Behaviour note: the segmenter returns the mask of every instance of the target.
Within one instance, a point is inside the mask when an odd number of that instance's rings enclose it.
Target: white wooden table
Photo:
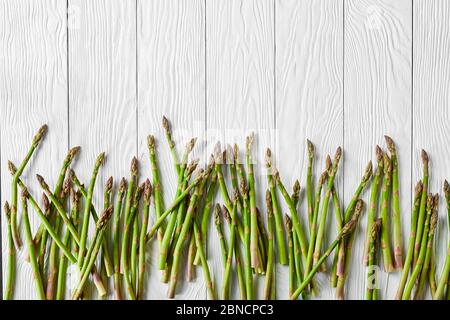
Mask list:
[[[243,147],[245,134],[255,130],[260,164],[265,147],[273,148],[281,175],[289,189],[297,177],[305,187],[306,179],[305,138],[312,140],[317,148],[316,179],[323,166],[325,156],[339,146],[344,148],[344,160],[337,178],[338,191],[346,204],[351,197],[367,162],[374,159],[375,144],[385,147],[383,135],[388,134],[397,142],[400,161],[402,229],[408,235],[413,184],[421,177],[420,150],[425,148],[431,156],[431,191],[441,192],[444,177],[450,178],[450,119],[448,106],[450,98],[450,3],[445,0],[102,0],[86,1],[80,0],[0,0],[0,58],[1,203],[10,199],[10,180],[6,160],[21,161],[33,134],[41,124],[48,123],[50,130],[38,153],[22,177],[37,197],[41,194],[33,174],[41,173],[51,184],[55,182],[60,164],[69,146],[81,145],[83,149],[73,167],[86,183],[96,156],[100,151],[107,151],[107,160],[100,174],[94,203],[101,205],[102,185],[110,174],[118,179],[128,175],[129,163],[134,154],[141,160],[141,178],[150,176],[145,137],[153,132],[157,137],[166,203],[171,199],[176,183],[168,149],[162,134],[161,117],[166,114],[176,131],[175,137],[180,150],[189,136],[199,136],[199,143],[194,153],[204,161],[218,139],[227,144],[237,142]],[[365,270],[361,262],[366,218],[358,230],[346,295],[350,299],[364,298]],[[17,277],[16,298],[31,299],[36,297],[31,269],[22,251],[17,258]],[[166,286],[161,284],[155,265],[156,247],[152,244],[147,299],[165,298]],[[447,247],[447,225],[444,201],[440,201],[440,225],[436,240],[439,274]],[[207,293],[200,269],[197,281],[181,285],[177,298],[204,299]],[[217,238],[213,227],[210,234],[209,261],[216,284],[220,284],[222,272]],[[381,277],[381,298],[393,299],[399,277],[396,273]],[[277,266],[279,299],[287,299],[287,268]],[[327,276],[319,275],[320,299],[334,299]],[[2,218],[3,276],[6,264],[6,224]],[[333,218],[329,219],[326,243],[336,234]],[[265,176],[258,177],[260,195],[267,188]],[[38,218],[32,214],[33,228],[38,226]]]

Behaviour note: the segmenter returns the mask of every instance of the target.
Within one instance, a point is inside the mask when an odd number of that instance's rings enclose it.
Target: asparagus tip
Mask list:
[[[378,237],[379,233],[381,229],[382,224],[382,220],[383,219],[379,218],[375,220],[372,226],[371,233],[371,238],[374,243]]]
[[[299,195],[300,191],[301,188],[300,183],[298,179],[296,179],[293,186],[293,190],[296,195]]]
[[[64,182],[63,187],[61,193],[64,196],[60,197],[62,198],[66,195],[70,194],[70,190],[72,189],[72,183],[71,179],[67,178]]]
[[[220,216],[221,208],[219,204],[217,204],[215,205],[214,216],[214,221],[216,225],[219,225],[221,223],[220,218]]]
[[[79,146],[74,146],[76,147],[72,147],[69,151],[68,156],[71,161],[77,154],[78,154],[81,149],[81,147]]]
[[[44,211],[44,213],[48,211],[50,207],[50,202],[46,194],[43,191],[42,196],[42,203]]]
[[[17,168],[16,167],[13,163],[12,161],[8,160],[8,169],[13,176],[17,171]]]
[[[388,148],[391,154],[395,154],[396,153],[396,149],[394,141],[392,138],[386,135],[384,137]]]
[[[329,153],[326,157],[326,164],[325,162],[326,171],[329,171],[331,169],[332,165],[331,155],[330,157]]]
[[[363,181],[366,182],[369,180],[372,174],[373,166],[372,161],[369,161],[368,165],[366,167],[365,172],[363,177]]]
[[[419,180],[415,187],[415,198],[418,198],[422,192],[423,188],[423,184],[421,180]]]
[[[267,207],[268,209],[272,207],[272,200],[271,195],[269,190],[267,188],[265,198]]]
[[[131,163],[131,174],[134,176],[136,176],[138,172],[138,161],[136,157],[133,157]]]
[[[153,135],[149,135],[147,138],[147,143],[148,147],[150,150],[154,150],[155,146],[155,139]]]
[[[382,167],[383,163],[383,152],[380,146],[378,145],[377,144],[375,150],[377,162],[379,166],[381,165]]]
[[[170,130],[170,125],[169,120],[165,117],[167,116],[163,116],[162,121],[163,127],[166,132],[170,132],[171,128]]]
[[[127,181],[124,176],[123,178],[122,176],[122,178],[119,185],[119,193],[124,193],[127,186]]]
[[[24,201],[29,198],[30,195],[27,188],[25,187],[23,188],[22,189],[21,196],[23,201]]]
[[[113,178],[114,177],[110,176],[107,181],[105,186],[105,190],[107,193],[111,193],[113,186]]]
[[[254,132],[252,132],[247,136],[246,141],[246,145],[247,151],[248,153],[251,149],[254,142]]]
[[[47,191],[49,189],[47,184],[46,183],[44,179],[41,175],[37,174],[36,175],[37,179],[42,188]]]
[[[429,162],[429,158],[427,153],[426,151],[422,149],[421,154],[422,161],[425,165],[426,164]]]
[[[33,140],[34,145],[35,144],[38,144],[42,139],[45,135],[48,130],[48,126],[49,125],[45,124],[44,125],[40,127]]]
[[[309,139],[305,140],[307,141],[308,154],[309,158],[313,158],[315,149],[314,145]]]
[[[243,197],[247,197],[248,193],[248,190],[246,182],[243,180],[241,180],[240,183],[240,192]]]
[[[433,197],[431,193],[430,192],[427,196],[427,211],[430,211],[432,209],[434,202],[434,201]]]
[[[328,172],[326,169],[321,175],[319,178],[318,184],[320,185],[318,186],[322,186],[325,182],[328,176]]]
[[[443,187],[445,195],[447,198],[450,197],[450,185],[446,179],[444,182],[444,189]]]
[[[233,196],[232,201],[234,202],[238,201],[240,196],[239,189],[237,188],[236,187],[233,191]]]
[[[219,140],[215,145],[214,149],[214,153],[213,153],[217,163],[219,164],[223,162],[222,155],[221,144]]]
[[[196,143],[197,139],[197,137],[195,137],[191,139],[186,146],[186,149],[189,154],[193,149]]]
[[[267,167],[271,167],[272,163],[272,153],[270,148],[267,148],[265,154],[265,159],[266,165]]]
[[[340,160],[342,155],[342,148],[339,146],[336,151],[335,154],[334,160],[336,164],[339,163]]]
[[[236,163],[240,162],[238,161],[239,155],[239,148],[237,144],[235,143],[233,147],[233,154],[235,163]]]
[[[111,217],[113,212],[113,207],[112,205],[103,211],[99,218],[97,222],[97,227],[98,229],[102,229],[104,228]]]
[[[433,205],[435,210],[439,209],[438,208],[439,200],[439,195],[440,194],[436,193],[433,198]]]
[[[231,223],[231,217],[226,207],[226,206],[223,205],[222,208],[222,213],[229,224]]]
[[[146,179],[144,187],[144,199],[146,202],[150,202],[150,199],[152,191],[152,187],[149,179]]]
[[[430,226],[430,232],[434,232],[435,229],[437,225],[438,221],[438,214],[437,212],[433,212],[432,217],[431,215]]]
[[[97,167],[101,166],[104,162],[106,154],[105,152],[101,152],[98,156],[96,160],[96,167]]]
[[[4,206],[4,212],[7,218],[8,218],[9,220],[10,216],[11,211],[10,206],[8,201],[5,201]]]
[[[384,165],[384,170],[385,174],[390,174],[392,170],[392,165],[390,157],[386,154],[388,153],[384,153],[383,157]]]
[[[291,219],[288,214],[285,213],[284,219],[285,221],[286,228],[289,233],[292,232],[292,223]]]

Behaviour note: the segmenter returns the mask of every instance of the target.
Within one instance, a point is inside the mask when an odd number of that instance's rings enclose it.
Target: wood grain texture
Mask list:
[[[201,157],[204,161],[203,148],[204,144],[205,120],[205,57],[204,24],[205,18],[204,1],[150,0],[152,1],[138,1],[137,21],[138,57],[138,154],[141,161],[142,175],[151,177],[146,139],[148,134],[156,135],[159,167],[162,174],[162,186],[166,207],[172,202],[177,185],[177,179],[169,149],[162,126],[162,116],[164,115],[170,120],[180,159],[186,143],[193,137],[197,137],[198,141],[191,158]],[[168,286],[160,282],[161,274],[157,267],[158,249],[156,241],[152,241],[149,256],[147,290],[149,299],[166,299]],[[196,268],[197,279],[193,283],[186,283],[184,272],[181,273],[176,296],[177,299],[206,299],[206,289],[201,268]],[[156,216],[152,212],[152,220]]]
[[[345,159],[344,194],[345,203],[349,202],[360,180],[365,167],[369,159],[375,161],[375,145],[378,144],[385,149],[384,134],[390,135],[395,141],[398,148],[401,201],[401,215],[404,235],[409,233],[411,202],[411,179],[410,175],[411,143],[412,134],[411,129],[411,49],[412,29],[411,20],[412,14],[411,1],[407,0],[394,2],[377,0],[363,1],[346,0],[345,5],[345,47],[344,82],[345,86],[344,103],[344,143]],[[364,296],[366,274],[362,262],[367,217],[364,216],[358,229],[352,254],[352,262],[350,274],[347,280],[346,299],[358,299]],[[380,272],[380,299],[390,299],[394,297],[399,274],[393,273],[389,276]],[[363,199],[367,205],[370,191],[363,193]]]
[[[307,232],[307,205],[306,196],[307,154],[306,137],[315,144],[316,152],[314,179],[315,184],[324,168],[326,154],[333,155],[337,147],[343,145],[343,108],[342,104],[343,86],[343,41],[343,1],[317,1],[313,0],[292,1],[276,0],[276,125],[278,136],[277,155],[281,175],[290,191],[295,180],[299,178],[302,188],[301,222]],[[328,277],[319,274],[318,280],[320,288],[319,299],[333,299],[334,293],[330,288]],[[279,297],[285,299],[288,291],[287,278],[287,268],[279,268],[279,290],[284,293]],[[327,233],[330,241],[336,234],[333,214],[329,211]],[[343,194],[341,168],[336,178],[336,185],[342,198]]]
[[[51,164],[59,163],[66,154],[68,141],[66,47],[66,1],[0,1],[0,36],[1,42],[0,85],[1,169],[2,174],[1,185],[1,196],[2,204],[11,198],[10,176],[7,166],[7,160],[12,160],[17,166],[22,161],[38,128],[46,122],[50,128],[47,136],[40,146],[22,175],[22,179],[36,199],[40,199],[42,191],[36,182],[35,173],[43,174],[51,186],[56,181],[58,172],[52,169]],[[37,299],[34,279],[30,264],[24,261],[28,251],[25,241],[25,234],[21,232],[24,245],[23,250],[16,255],[16,274],[15,299]],[[2,244],[7,244],[7,226],[2,209]],[[29,213],[32,231],[36,230],[39,220],[32,209]],[[6,275],[7,256],[4,250],[3,259],[3,279]],[[22,229],[21,207],[19,201],[18,216],[18,225]]]
[[[273,146],[274,136],[272,130],[274,126],[274,76],[273,72],[274,62],[274,0],[228,1],[212,0],[206,2],[206,37],[207,121],[207,142],[206,151],[211,153],[217,140],[222,142],[222,147],[226,144],[238,143],[241,148],[241,161],[244,161],[245,143],[245,136],[253,131],[256,135],[254,150],[256,182],[258,186],[258,204],[264,213],[265,209],[263,194],[266,188],[266,179],[261,176],[263,166],[262,157],[265,147]],[[216,284],[221,284],[223,270],[220,255],[220,247],[214,227],[211,222],[210,237],[214,240],[209,247],[209,255]],[[232,294],[233,299],[239,296],[239,290]],[[262,293],[262,281],[259,288]]]
[[[449,179],[450,175],[449,161],[450,157],[450,149],[448,143],[450,136],[450,119],[448,106],[450,99],[450,60],[448,52],[450,45],[450,3],[446,1],[425,1],[415,1],[413,10],[414,14],[413,85],[413,148],[412,163],[414,167],[412,171],[413,182],[422,178],[422,166],[420,158],[420,150],[424,149],[428,152],[430,159],[430,192],[439,192],[440,196],[439,219],[438,231],[435,240],[435,255],[438,261],[437,275],[440,276],[447,249],[448,238],[447,227],[447,211],[442,190],[444,179]]]
[[[71,0],[68,5],[78,17],[79,23],[69,28],[69,72],[70,144],[83,146],[74,168],[82,182],[88,185],[96,157],[101,152],[106,152],[106,160],[98,175],[93,203],[100,213],[103,206],[103,192],[106,179],[114,175],[116,186],[121,176],[129,177],[131,158],[137,154],[136,95],[136,2],[115,0],[95,1],[89,2],[77,0]],[[90,232],[94,232],[94,226],[91,222]]]

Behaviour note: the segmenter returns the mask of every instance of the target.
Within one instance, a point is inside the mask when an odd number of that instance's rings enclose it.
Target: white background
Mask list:
[[[450,177],[450,128],[448,104],[450,100],[450,3],[445,0],[135,0],[41,0],[0,0],[0,46],[1,201],[10,200],[10,180],[6,165],[9,158],[17,164],[24,156],[34,133],[41,124],[48,123],[49,133],[22,177],[38,199],[41,194],[33,174],[41,173],[51,185],[56,181],[61,162],[70,146],[81,145],[82,150],[73,167],[86,184],[97,154],[106,150],[107,160],[99,175],[94,202],[100,208],[103,185],[110,174],[117,180],[128,175],[129,163],[133,155],[139,156],[142,179],[150,174],[145,137],[152,132],[157,137],[166,203],[172,198],[176,183],[168,149],[162,134],[161,118],[164,114],[172,121],[180,153],[189,136],[200,137],[194,154],[204,161],[218,139],[227,144],[237,142],[243,149],[245,133],[256,131],[259,158],[267,146],[272,147],[281,176],[290,190],[295,179],[300,179],[303,188],[306,182],[305,138],[312,140],[317,148],[316,179],[323,167],[326,154],[342,146],[345,154],[337,177],[338,193],[347,205],[369,160],[374,160],[374,145],[385,147],[383,135],[388,134],[397,141],[400,163],[401,208],[404,233],[408,236],[412,186],[421,176],[420,149],[427,149],[431,159],[431,191],[441,192],[444,177]],[[365,285],[365,270],[361,263],[366,217],[357,232],[346,293],[348,299],[363,299]],[[18,255],[16,298],[36,298],[31,270],[23,252]],[[166,288],[154,266],[156,246],[150,245],[147,298],[165,298]],[[216,231],[212,227],[209,238],[209,261],[216,284],[220,289],[222,269]],[[196,281],[179,286],[177,298],[204,299],[207,291],[199,268]],[[440,273],[447,246],[446,209],[441,198],[440,225],[436,242],[436,254]],[[399,274],[382,275],[380,297],[386,299],[394,298]],[[278,298],[287,299],[287,268],[277,266]],[[319,275],[320,299],[334,299],[327,275]],[[335,236],[334,218],[330,212],[326,243]],[[258,180],[260,208],[267,180],[261,175]],[[2,243],[6,245],[6,224],[2,221]],[[3,249],[3,275],[5,275],[6,253]],[[32,225],[37,228],[38,218],[32,214]]]

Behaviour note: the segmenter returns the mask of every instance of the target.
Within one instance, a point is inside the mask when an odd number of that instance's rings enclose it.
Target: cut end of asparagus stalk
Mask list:
[[[113,207],[112,205],[103,211],[98,220],[96,226],[98,230],[105,228],[112,215],[113,211]]]
[[[138,161],[136,157],[133,157],[131,163],[130,169],[132,176],[137,176],[138,172]]]
[[[396,149],[395,144],[392,138],[386,135],[385,134],[385,139],[389,152],[393,155],[397,154],[396,153]]]
[[[309,158],[312,159],[313,159],[315,150],[314,144],[308,139],[305,141],[307,141],[308,155]]]
[[[422,161],[425,166],[426,163],[427,165],[429,161],[429,157],[426,151],[422,149],[421,154]]]

